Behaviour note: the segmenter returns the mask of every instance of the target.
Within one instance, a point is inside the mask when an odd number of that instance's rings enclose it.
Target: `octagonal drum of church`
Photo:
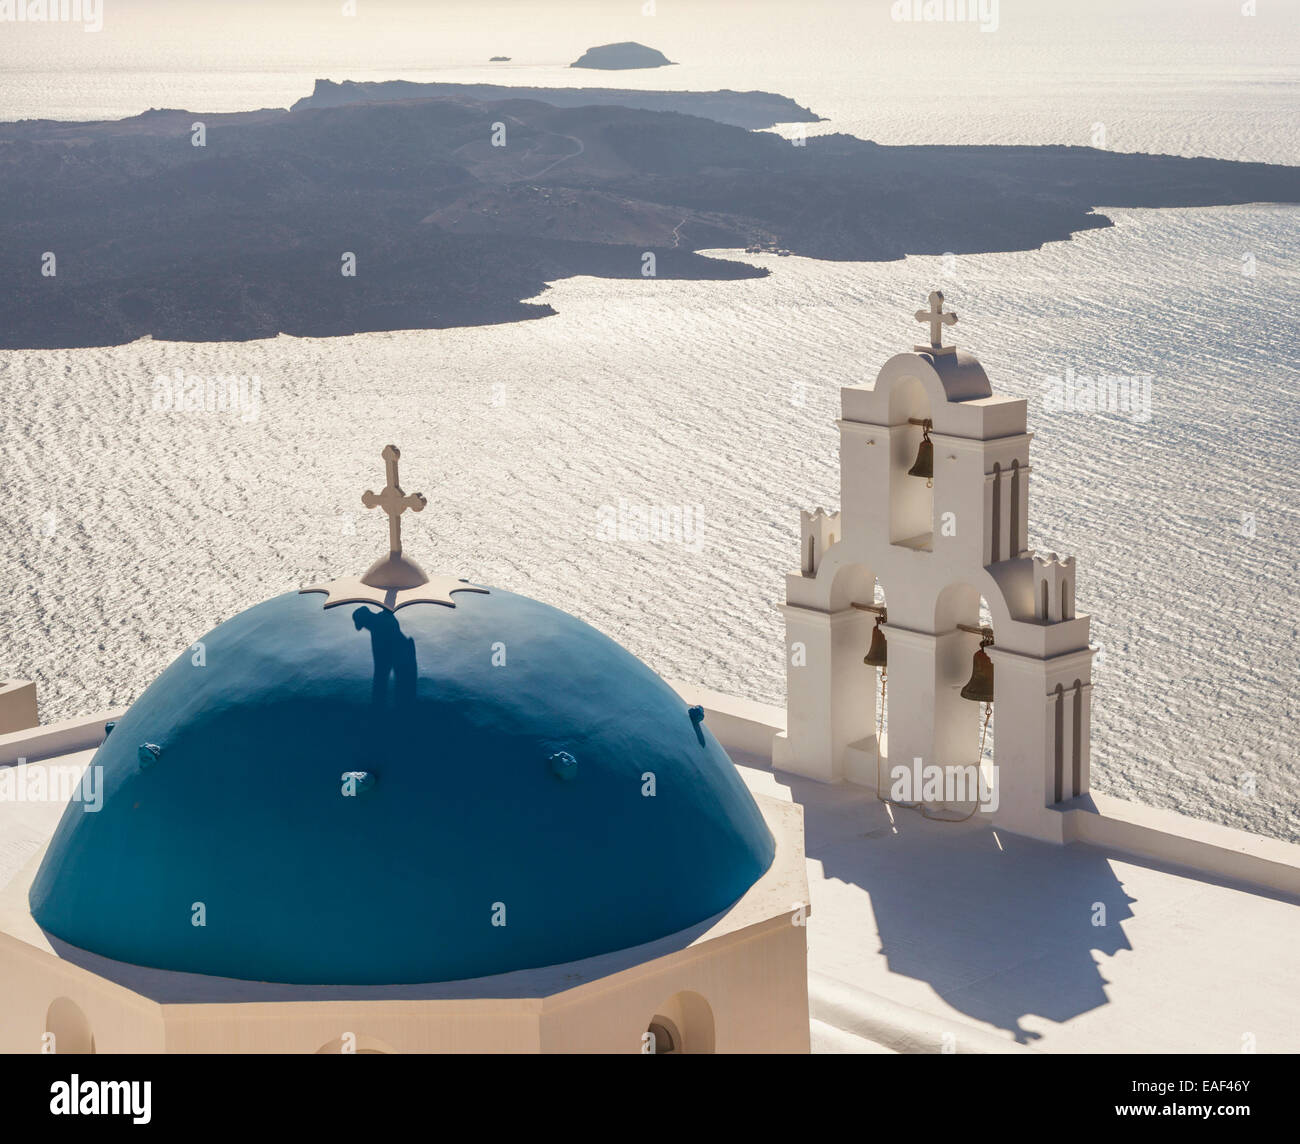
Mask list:
[[[724,910],[746,893],[774,860],[774,839],[724,751],[665,681],[612,640],[560,610],[495,588],[488,593],[456,592],[454,607],[419,602],[393,611],[368,603],[323,607],[321,595],[293,593],[273,598],[222,623],[163,672],[116,725],[92,762],[102,768],[104,803],[97,813],[72,804],[57,829],[30,892],[32,915],[47,932],[79,948],[136,965],[245,979],[300,984],[399,984],[448,981],[563,963],[638,945],[685,929]]]

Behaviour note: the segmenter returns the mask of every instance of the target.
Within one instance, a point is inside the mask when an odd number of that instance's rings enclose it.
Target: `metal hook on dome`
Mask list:
[[[548,760],[553,775],[564,781],[571,781],[577,777],[577,759],[571,754],[563,750],[550,756]]]

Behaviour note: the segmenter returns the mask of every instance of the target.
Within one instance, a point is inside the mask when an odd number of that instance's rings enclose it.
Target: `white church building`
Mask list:
[[[397,448],[385,448],[386,486],[360,499],[388,516],[388,547],[367,571],[277,595],[230,617],[181,653],[124,712],[0,735],[0,874],[0,986],[0,1052],[619,1053],[808,1052],[806,921],[809,911],[799,807],[750,792],[699,708],[613,640],[562,610],[505,590],[426,572],[402,549],[401,518],[427,502],[399,485]],[[34,715],[30,688],[2,692],[10,723]]]

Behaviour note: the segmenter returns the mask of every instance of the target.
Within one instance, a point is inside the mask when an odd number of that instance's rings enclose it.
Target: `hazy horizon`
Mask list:
[[[358,0],[355,16],[345,16],[343,2],[235,0],[217,5],[174,5],[161,0],[102,0],[102,31],[88,34],[75,25],[8,23],[0,40],[0,65],[6,74],[0,118],[121,118],[159,107],[215,112],[285,106],[310,93],[313,80],[440,79],[445,81],[693,90],[761,88],[789,96],[830,119],[824,127],[887,143],[1052,143],[1093,146],[1095,123],[1105,124],[1109,149],[1292,163],[1300,162],[1293,122],[1297,76],[1293,46],[1300,38],[1300,5],[1261,4],[1255,17],[1222,0],[1098,0],[1092,3],[993,4],[996,30],[984,32],[979,23],[894,20],[894,0],[811,0],[793,8],[782,0],[679,0],[647,6],[645,0],[568,0],[562,3],[443,0],[425,4]],[[605,72],[567,67],[589,46],[627,40],[642,42],[678,62],[671,68]],[[499,53],[513,57],[507,64],[487,62]]]

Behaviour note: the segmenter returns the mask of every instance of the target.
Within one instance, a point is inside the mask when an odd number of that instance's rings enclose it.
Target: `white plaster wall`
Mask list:
[[[977,762],[982,711],[960,696],[979,639],[955,626],[980,624],[980,599],[988,605],[997,650],[1018,654],[995,684],[995,743],[1003,828],[1059,838],[1059,822],[1043,814],[1054,786],[1042,771],[1055,760],[1043,756],[1056,727],[1046,699],[1064,662],[1087,685],[1088,616],[1047,624],[1036,614],[1036,565],[1026,550],[1030,441],[1024,400],[996,397],[978,361],[960,352],[950,355],[899,354],[884,364],[873,386],[842,389],[840,540],[820,560],[816,576],[787,576],[787,731],[773,743],[775,765],[798,774],[836,783],[845,779],[845,749],[854,743],[874,745],[876,673],[861,663],[873,618],[851,605],[873,603],[878,580],[887,606],[889,763],[963,765]],[[934,488],[908,474],[922,433],[908,418],[931,419],[934,450]],[[806,665],[797,667],[790,656],[795,642],[806,647]],[[929,520],[929,545],[914,541]],[[1079,787],[1087,790],[1086,755]],[[995,493],[995,465],[1002,475]]]

